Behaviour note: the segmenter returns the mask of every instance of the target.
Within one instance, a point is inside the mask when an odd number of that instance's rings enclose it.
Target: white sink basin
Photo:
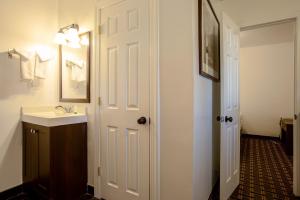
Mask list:
[[[84,123],[88,121],[87,116],[85,109],[79,109],[79,112],[75,113],[65,113],[59,110],[57,110],[53,107],[37,107],[35,108],[22,108],[22,121],[25,122],[39,125],[49,127],[59,126],[71,124]]]

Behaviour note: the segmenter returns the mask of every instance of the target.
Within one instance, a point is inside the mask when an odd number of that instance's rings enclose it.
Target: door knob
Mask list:
[[[233,120],[233,118],[231,117],[226,116],[225,118],[225,122],[232,122]]]
[[[140,117],[137,121],[137,123],[143,125],[144,123],[145,125],[147,121],[146,117]]]

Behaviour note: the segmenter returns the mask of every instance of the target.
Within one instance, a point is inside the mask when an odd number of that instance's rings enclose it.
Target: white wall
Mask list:
[[[35,81],[33,85],[20,80],[20,64],[18,60],[9,60],[6,52],[8,48],[27,49],[31,49],[38,45],[46,45],[53,48],[52,43],[53,37],[57,29],[57,8],[56,1],[42,0],[30,0],[26,1],[10,0],[1,1],[0,12],[0,22],[1,26],[0,37],[0,129],[0,192],[22,183],[22,129],[20,121],[20,106],[27,106],[56,104],[58,99],[58,90],[57,69],[56,60],[49,68],[49,77],[45,80]]]
[[[194,97],[193,103],[194,107],[193,109],[194,115],[194,139],[194,150],[193,155],[194,159],[193,190],[193,199],[197,200],[200,199],[208,199],[211,192],[218,179],[220,171],[220,126],[216,119],[220,112],[220,83],[212,81],[199,75],[199,60],[198,37],[198,1],[194,0],[193,3],[193,42],[193,61]]]
[[[58,0],[58,9],[59,7],[58,16],[58,23],[59,27],[63,27],[69,25],[73,23],[77,23],[80,27],[80,32],[92,31],[92,39],[93,39],[95,32],[94,33],[95,21],[96,20],[95,15],[96,8],[95,0],[84,0],[86,1],[78,0]],[[94,138],[96,133],[95,128],[95,113],[96,106],[95,101],[95,92],[96,68],[94,62],[94,46],[95,48],[94,39],[92,43],[91,69],[90,73],[91,73],[91,104],[84,104],[88,109],[88,170],[88,184],[93,186],[94,184]]]
[[[241,49],[241,79],[240,83],[241,91],[240,95],[241,101],[242,125],[244,133],[279,137],[280,131],[279,123],[280,117],[293,119],[294,107],[293,109],[294,97],[293,93],[294,85],[294,61],[294,47],[293,43],[283,43],[281,44],[265,45],[261,46],[251,47]]]
[[[213,173],[218,171],[218,159],[214,158],[219,154],[218,147],[217,131],[213,130],[215,108],[219,106],[212,103],[218,98],[217,93],[218,87],[209,80],[199,75],[198,61],[197,16],[197,0],[165,0],[160,2],[160,77],[161,99],[161,172],[161,199],[208,199],[210,193],[216,178]]]
[[[240,75],[240,90],[242,121],[242,127],[244,132],[250,134],[254,134],[279,137],[280,131],[279,123],[280,117],[287,118],[293,118],[294,110],[294,30],[295,23],[289,23],[287,24],[278,25],[252,30],[241,32],[241,45],[240,60],[241,64]],[[273,33],[271,37],[269,33]]]

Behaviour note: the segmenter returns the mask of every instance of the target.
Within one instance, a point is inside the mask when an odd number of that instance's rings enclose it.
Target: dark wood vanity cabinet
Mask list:
[[[38,199],[53,199],[74,200],[78,199],[85,194],[87,185],[87,124],[83,123],[52,127],[46,127],[23,122],[23,175],[24,189],[32,195],[37,196]]]

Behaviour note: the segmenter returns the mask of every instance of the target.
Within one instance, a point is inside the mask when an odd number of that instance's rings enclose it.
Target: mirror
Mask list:
[[[80,43],[71,45],[60,45],[59,48],[60,75],[60,102],[88,103],[90,102],[90,63],[91,41],[91,32],[87,32],[79,35],[80,39]]]

